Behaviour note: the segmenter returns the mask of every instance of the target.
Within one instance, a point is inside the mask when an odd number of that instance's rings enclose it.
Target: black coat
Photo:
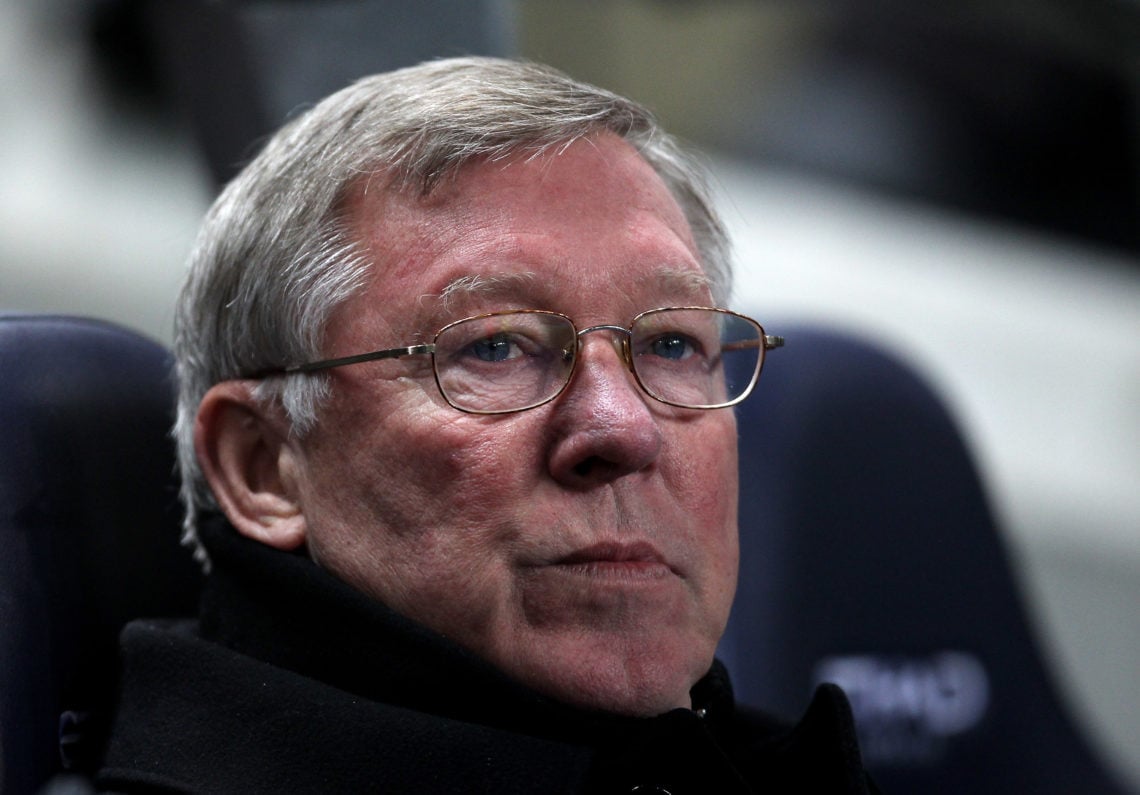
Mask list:
[[[123,632],[124,680],[110,746],[96,785],[115,792],[223,792],[564,793],[868,793],[845,698],[834,686],[820,688],[800,725],[790,729],[763,715],[735,707],[725,670],[718,663],[693,691],[694,710],[679,709],[646,720],[573,709],[531,691],[444,638],[368,599],[300,556],[283,553],[244,538],[220,521],[202,528],[213,562],[199,623],[134,622]]]

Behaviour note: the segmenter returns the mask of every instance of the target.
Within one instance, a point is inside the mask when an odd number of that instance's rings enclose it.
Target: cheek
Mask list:
[[[519,544],[517,514],[534,493],[534,462],[538,460],[537,442],[506,422],[461,415],[446,415],[445,422],[434,421],[429,429],[418,423],[386,423],[379,432],[357,442],[360,449],[374,452],[354,455],[348,468],[323,479],[327,493],[320,496],[323,512],[313,525],[310,548],[314,558],[343,579],[401,613],[476,648],[500,618],[510,593],[509,551]]]
[[[309,480],[309,494],[304,509],[312,532],[318,542],[324,539],[343,544],[345,534],[364,535],[378,548],[390,537],[408,537],[416,535],[431,521],[438,521],[444,501],[439,498],[451,490],[461,467],[447,451],[434,448],[434,438],[418,439],[403,433],[397,440],[383,434],[351,440],[346,447],[315,459]]]
[[[332,418],[322,429],[322,443],[310,451],[305,513],[310,527],[310,549],[316,559],[374,593],[382,582],[400,583],[431,578],[432,571],[464,559],[471,567],[483,563],[496,547],[495,529],[510,506],[525,501],[534,488],[533,475],[538,443],[510,423],[461,414],[449,408],[437,409],[421,403],[413,409],[389,413],[384,418]],[[356,435],[332,432],[334,428],[371,428]]]
[[[452,422],[436,426],[430,433],[404,440],[403,449],[408,450],[394,477],[395,482],[403,485],[405,498],[414,494],[419,504],[409,506],[407,498],[402,500],[406,528],[421,536],[439,535],[438,545],[461,547],[468,554],[484,557],[498,550],[502,528],[513,525],[519,514],[532,501],[541,473],[541,441],[518,420],[460,415],[457,420],[448,415]],[[375,520],[381,522],[391,515],[381,510]]]
[[[723,602],[725,610],[735,591],[739,557],[737,524],[738,472],[736,429],[733,417],[715,417],[715,422],[703,423],[681,444],[670,482],[670,488],[680,496],[684,508],[695,521],[691,525],[694,536],[690,541],[695,554],[701,561],[706,576],[702,579],[702,587],[719,607]]]
[[[726,419],[714,415],[708,419],[716,421],[695,424],[679,436],[669,457],[667,478],[670,488],[696,516],[701,518],[710,532],[724,527],[735,535],[736,510],[738,495],[738,467],[735,423],[730,416]]]

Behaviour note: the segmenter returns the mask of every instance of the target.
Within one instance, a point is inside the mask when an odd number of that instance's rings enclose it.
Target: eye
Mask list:
[[[697,343],[693,338],[680,332],[665,332],[651,339],[646,347],[646,353],[670,360],[680,360],[685,359],[697,352]]]
[[[499,333],[471,342],[466,349],[466,353],[475,357],[481,361],[488,362],[501,362],[522,354],[516,341],[512,340],[510,336],[505,333]]]
[[[536,344],[515,334],[509,334],[502,332],[481,338],[468,343],[458,354],[462,356],[472,356],[483,362],[493,363],[535,354]]]

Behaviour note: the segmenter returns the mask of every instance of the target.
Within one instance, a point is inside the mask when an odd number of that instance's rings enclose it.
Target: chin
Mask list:
[[[688,709],[692,706],[689,691],[695,682],[689,682],[680,688],[663,689],[658,681],[646,683],[627,683],[626,686],[614,688],[597,688],[587,692],[580,693],[575,705],[583,708],[634,717],[653,717],[680,708]]]
[[[581,662],[566,671],[528,683],[533,687],[556,699],[580,708],[638,717],[653,717],[674,709],[691,707],[690,689],[711,667],[711,657],[706,661],[669,662],[650,656],[640,656],[635,658],[603,659]]]

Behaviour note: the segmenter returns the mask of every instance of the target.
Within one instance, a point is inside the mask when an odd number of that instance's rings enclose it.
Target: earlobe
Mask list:
[[[290,440],[286,418],[254,399],[248,382],[230,381],[217,384],[208,391],[200,404],[195,427],[195,448],[201,468],[220,506],[236,529],[244,535],[276,548],[290,550],[299,547],[305,541],[306,525],[298,494],[297,452]]]

